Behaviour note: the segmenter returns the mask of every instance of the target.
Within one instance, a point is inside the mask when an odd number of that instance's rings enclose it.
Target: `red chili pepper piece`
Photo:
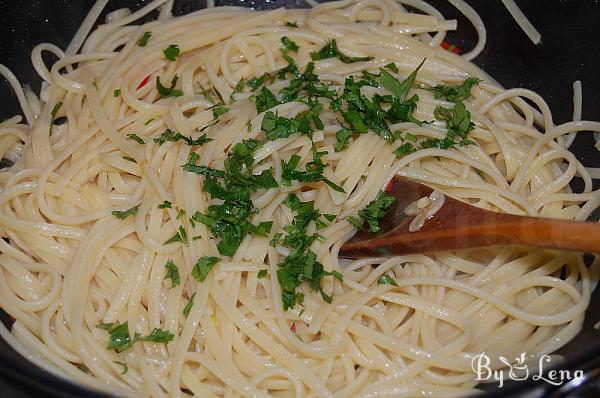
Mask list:
[[[292,323],[291,327],[290,328],[291,332],[295,334],[296,334],[296,327],[295,323]]]
[[[150,81],[151,75],[148,75],[143,79],[136,89],[136,91],[141,89],[142,88]]]
[[[390,180],[387,185],[385,189],[386,194],[387,193],[390,193],[392,191],[394,183],[393,184],[393,180]]]

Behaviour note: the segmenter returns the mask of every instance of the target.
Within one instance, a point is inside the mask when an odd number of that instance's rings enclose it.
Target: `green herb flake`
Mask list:
[[[62,101],[58,101],[53,108],[51,112],[51,123],[54,123],[55,120],[57,115],[63,104],[63,102]]]
[[[180,54],[180,50],[178,45],[176,44],[170,44],[163,52],[165,58],[171,61],[176,61]]]
[[[144,124],[144,126],[146,126],[150,124],[151,122],[155,120],[155,118],[151,118],[147,120]]]
[[[131,157],[125,156],[121,157],[125,160],[130,161],[128,162],[136,163],[137,165],[137,160]]]
[[[403,156],[411,153],[416,152],[417,149],[410,143],[404,143],[394,150],[394,154],[398,157],[402,157]]]
[[[140,144],[145,144],[145,141],[138,135],[133,133],[131,134],[127,134],[128,139],[134,140],[135,141]]]
[[[169,331],[158,328],[153,328],[150,334],[145,336],[140,336],[136,334],[135,341],[149,342],[158,343],[168,343],[174,339],[174,334]]]
[[[111,212],[111,214],[119,219],[126,219],[127,217],[136,215],[140,206],[140,204],[129,209],[124,211],[120,211],[116,210]]]
[[[385,274],[378,279],[378,284],[384,284],[389,285],[398,286],[397,282],[391,277],[389,275]]]
[[[145,47],[147,44],[152,34],[152,33],[147,31],[146,33],[145,31],[141,38],[137,41],[137,45],[141,47]]]
[[[170,201],[166,201],[166,200],[164,201],[156,207],[159,209],[172,209],[172,203]]]
[[[293,21],[294,22],[290,21],[285,21],[285,26],[287,27],[294,28],[298,28],[298,26],[297,22]]]
[[[452,109],[437,106],[434,111],[434,115],[437,119],[446,121],[447,132],[446,137],[442,139],[436,138],[429,138],[421,143],[421,148],[430,148],[449,149],[456,145],[463,146],[474,144],[474,142],[468,139],[468,134],[473,130],[475,126],[471,119],[471,115],[462,102],[457,102]]]
[[[240,78],[240,79],[234,88],[230,96],[230,101],[234,102],[234,95],[242,92],[245,86],[245,82],[243,78]]]
[[[179,242],[183,244],[185,247],[189,246],[188,237],[186,230],[181,226],[180,226],[177,232],[163,244],[167,244]]]
[[[170,87],[166,87],[162,85],[159,76],[156,77],[156,85],[158,93],[162,97],[176,97],[183,96],[183,91],[175,89],[176,84],[178,80],[178,75],[174,75],[174,77],[172,78]]]
[[[262,269],[258,272],[257,277],[257,279],[261,279],[265,277],[266,277],[268,270],[266,269]]]
[[[106,330],[109,334],[109,339],[107,349],[111,350],[115,350],[119,352],[126,350],[131,347],[132,343],[131,339],[129,335],[128,323],[126,322],[120,325],[112,323],[105,324],[103,323],[97,325],[96,327],[100,329]]]
[[[285,36],[281,38],[281,42],[283,46],[282,51],[285,55],[286,54],[291,51],[294,52],[298,52],[299,48],[299,46],[293,41],[286,36]]]
[[[352,63],[364,61],[369,61],[373,59],[373,57],[350,57],[340,52],[337,46],[337,43],[335,39],[331,39],[330,41],[327,41],[325,45],[319,51],[310,53],[311,59],[314,61],[321,60],[329,58],[335,58],[339,59],[342,63]]]
[[[373,233],[380,232],[379,220],[387,214],[390,208],[395,201],[394,197],[381,192],[376,199],[372,201],[363,209],[358,211],[359,218],[352,217],[348,217],[348,221],[352,223],[357,229],[362,230],[364,222],[367,222],[369,226],[368,231]]]
[[[395,63],[390,63],[384,66],[388,69],[395,73],[397,73],[400,71]]]
[[[175,264],[170,258],[165,265],[165,267],[167,271],[165,276],[164,279],[171,279],[171,288],[173,288],[179,285],[180,283],[180,276],[178,267]]]
[[[204,133],[196,139],[192,139],[191,136],[185,136],[180,133],[167,129],[159,136],[153,138],[153,141],[158,144],[161,145],[168,141],[172,142],[176,142],[182,139],[188,146],[196,146],[203,145],[213,140],[212,138],[208,138]]]
[[[228,112],[230,109],[222,105],[217,105],[212,108],[213,118],[214,119],[216,120],[218,117]]]
[[[192,271],[191,275],[195,279],[200,283],[204,282],[212,268],[222,259],[212,256],[203,256],[197,261]]]
[[[194,299],[196,294],[195,292],[189,299],[185,306],[184,305],[183,314],[186,319],[187,319],[194,303]]]
[[[459,85],[452,85],[448,86],[444,85],[437,85],[431,89],[433,92],[436,99],[444,97],[451,102],[458,102],[462,101],[467,98],[470,94],[471,88],[475,85],[479,84],[481,80],[475,77],[470,77],[466,79]]]
[[[113,93],[114,97],[119,97],[121,94],[121,90],[119,89],[115,89]]]
[[[334,148],[336,152],[339,152],[344,150],[348,147],[350,138],[352,137],[352,131],[348,129],[344,128],[341,128],[336,134],[337,143],[336,143]]]

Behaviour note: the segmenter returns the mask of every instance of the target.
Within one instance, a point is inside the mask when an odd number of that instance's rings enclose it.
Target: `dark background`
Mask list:
[[[518,5],[542,35],[542,44],[534,46],[498,0],[468,1],[480,14],[487,28],[488,36],[485,50],[474,61],[505,87],[522,87],[534,90],[543,96],[549,104],[556,124],[572,120],[572,82],[580,79],[583,87],[583,119],[600,120],[600,61],[599,43],[600,3],[594,0],[517,0]],[[35,74],[30,62],[30,50],[39,42],[52,42],[64,50],[94,1],[88,0],[34,0],[0,0],[0,61],[11,69],[22,83],[30,84],[38,93],[41,81]],[[75,386],[62,382],[35,368],[13,351],[0,338],[0,396],[4,398],[21,397],[89,396],[89,394]],[[598,369],[600,362],[600,332],[591,327],[600,320],[599,297],[595,293],[581,334],[560,351],[568,360],[561,368]],[[461,15],[444,0],[429,0],[449,19],[459,19],[459,32],[449,34],[448,41],[468,51],[475,45],[475,31]],[[600,167],[600,156],[594,148],[594,142],[590,133],[580,133],[572,148],[584,165]],[[497,396],[563,396],[558,392],[548,393],[548,385],[533,386],[528,382],[502,388]],[[0,121],[20,112],[17,102],[7,83],[0,81]],[[217,5],[241,5],[260,8],[264,6],[271,8],[287,5],[305,6],[301,0],[247,1],[241,0],[217,1]],[[176,0],[175,13],[181,14],[205,7],[205,0]],[[108,5],[108,11],[126,6],[138,8],[147,2],[139,0],[113,0]],[[581,389],[570,393],[570,397],[598,397],[600,390]],[[590,386],[597,388],[597,381]]]

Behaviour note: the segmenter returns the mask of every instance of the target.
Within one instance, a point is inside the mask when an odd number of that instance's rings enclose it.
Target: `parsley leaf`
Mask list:
[[[166,274],[164,279],[171,279],[171,288],[173,288],[179,285],[180,283],[180,276],[178,267],[177,267],[171,259],[169,259],[165,265],[165,267],[167,270]]]
[[[218,104],[212,108],[213,118],[213,119],[217,119],[220,115],[227,113],[230,109],[222,105]]]
[[[257,279],[261,279],[265,277],[266,277],[268,271],[266,270],[268,269],[262,269],[258,272],[257,277]]]
[[[448,149],[457,145],[464,146],[474,144],[474,142],[468,139],[469,132],[473,130],[475,126],[471,119],[471,115],[462,102],[457,102],[452,109],[437,106],[434,111],[434,115],[437,119],[446,121],[447,133],[445,139],[433,138],[429,138],[420,144],[422,148],[433,148]]]
[[[336,152],[339,152],[344,150],[348,147],[350,138],[352,137],[352,133],[349,129],[343,128],[336,133],[336,136],[337,142],[334,148]]]
[[[294,52],[298,52],[299,48],[299,46],[293,41],[286,36],[285,36],[281,38],[281,42],[283,46],[282,50],[283,54],[287,54],[290,51]]]
[[[172,203],[169,201],[163,201],[163,203],[158,205],[157,208],[160,209],[172,209]]]
[[[285,21],[285,26],[287,27],[294,28],[298,28],[298,26],[297,22]]]
[[[131,347],[132,343],[129,334],[128,323],[126,322],[120,325],[112,323],[104,324],[102,323],[96,326],[97,328],[105,330],[109,333],[109,340],[108,344],[107,349],[111,350],[113,349],[119,352],[126,350]]]
[[[143,336],[140,337],[137,333],[135,337],[135,342],[140,341],[146,342],[163,343],[171,342],[174,338],[174,334],[169,331],[158,328],[154,328],[149,335]]]
[[[317,152],[315,144],[313,143],[312,148],[313,156],[313,160],[306,163],[304,172],[296,169],[301,159],[297,154],[292,155],[288,162],[282,160],[282,181],[284,185],[291,186],[291,181],[296,180],[300,182],[317,182],[322,181],[336,191],[345,193],[343,188],[324,177],[323,173],[326,165],[322,162],[321,157],[328,152]]]
[[[352,223],[357,229],[362,230],[364,222],[367,222],[369,226],[369,232],[375,233],[380,231],[379,220],[385,216],[396,199],[394,197],[381,192],[376,199],[372,201],[363,209],[358,212],[360,219],[353,217],[348,217],[348,221]]]
[[[113,96],[115,97],[119,97],[121,94],[121,90],[119,89],[117,89],[113,91]]]
[[[124,219],[130,216],[135,215],[136,215],[140,206],[140,204],[129,209],[124,211],[120,211],[116,210],[111,212],[111,214],[119,219]]]
[[[234,95],[243,91],[245,84],[245,82],[243,78],[240,78],[240,79],[234,88],[230,96],[230,101],[233,101],[234,99]]]
[[[128,138],[133,140],[139,143],[140,144],[145,144],[145,141],[138,135],[133,133],[131,134],[127,134],[127,136]]]
[[[300,122],[296,120],[276,115],[271,111],[267,111],[264,116],[261,124],[261,128],[266,134],[266,138],[271,141],[280,138],[286,138],[298,132]]]
[[[178,132],[175,132],[167,128],[160,136],[153,138],[153,141],[158,144],[161,145],[168,141],[177,142],[175,141],[183,140],[187,145],[191,146],[195,146],[202,145],[214,140],[206,136],[206,134],[203,134],[196,139],[192,139],[191,137],[185,136]]]
[[[267,88],[263,87],[259,94],[253,94],[250,98],[255,102],[257,113],[261,113],[271,108],[280,104],[280,103],[276,98],[274,94]]]
[[[384,66],[388,69],[395,73],[397,73],[400,71],[395,63],[390,63]]]
[[[180,226],[177,232],[170,238],[164,243],[165,245],[171,243],[179,242],[186,246],[186,247],[190,245],[189,244],[187,233],[183,226]]]
[[[141,38],[137,41],[137,45],[141,47],[145,47],[147,44],[152,34],[151,32],[144,32],[144,33]]]
[[[193,269],[191,274],[194,279],[201,283],[205,281],[210,271],[221,259],[217,257],[211,256],[203,256],[197,261]]]
[[[445,96],[448,101],[453,102],[459,102],[463,100],[469,96],[472,87],[477,84],[481,82],[481,80],[475,77],[469,77],[462,82],[462,84],[449,86],[443,85],[438,85],[432,88],[434,94],[434,98],[438,99]]]
[[[335,58],[339,59],[342,63],[351,63],[365,61],[369,61],[373,59],[373,57],[350,57],[340,52],[337,46],[337,43],[335,39],[331,39],[330,41],[327,41],[325,45],[319,51],[310,53],[311,59],[314,61],[321,60],[329,58]]]
[[[385,274],[381,276],[378,281],[378,284],[385,284],[389,285],[398,286],[397,282],[391,277],[389,275]]]
[[[411,153],[416,152],[417,149],[410,143],[405,143],[400,146],[394,150],[394,154],[398,157],[401,157],[407,154]]]
[[[133,157],[123,156],[123,159],[137,164],[137,163],[136,159],[132,158]]]
[[[176,84],[178,80],[178,76],[175,74],[171,81],[171,85],[168,88],[162,85],[159,76],[157,76],[156,81],[156,85],[158,93],[162,97],[176,97],[183,96],[183,91],[175,89]]]
[[[62,101],[58,101],[53,108],[51,112],[51,123],[54,123],[55,120],[57,115],[63,104],[63,102]]]
[[[401,101],[404,101],[407,94],[414,84],[416,77],[417,73],[424,63],[425,58],[419,65],[405,80],[401,82],[384,69],[380,67],[381,76],[380,81],[384,88],[393,93],[395,97]]]
[[[178,58],[180,54],[180,50],[177,44],[171,44],[164,50],[163,51],[164,56],[165,54],[165,58],[171,61],[174,61]]]
[[[185,318],[188,318],[189,314],[194,303],[194,299],[196,294],[195,292],[189,299],[185,306],[183,310],[183,314]]]
[[[296,212],[294,219],[291,224],[283,228],[288,233],[284,238],[282,244],[292,249],[289,254],[278,267],[277,277],[282,290],[282,298],[284,311],[292,308],[297,304],[302,304],[305,295],[295,290],[305,281],[312,290],[320,293],[324,301],[331,303],[333,298],[326,294],[321,287],[321,279],[328,274],[340,279],[342,274],[324,271],[323,265],[316,260],[316,254],[308,248],[320,236],[317,234],[307,235],[306,230],[311,222],[315,222],[318,228],[319,223],[323,223],[320,213],[314,207],[314,202],[301,202],[296,195],[290,194],[286,200],[286,205]]]
[[[225,170],[218,170],[203,166],[196,166],[195,162],[199,159],[198,155],[192,154],[187,164],[183,166],[184,170],[204,175],[203,191],[209,193],[213,199],[221,199],[223,203],[210,205],[205,213],[195,212],[190,221],[204,223],[211,231],[213,236],[220,239],[217,245],[220,255],[233,257],[245,235],[249,233],[265,237],[270,230],[272,222],[264,222],[256,226],[249,222],[248,218],[255,212],[250,196],[259,189],[266,189],[278,187],[278,183],[273,176],[272,170],[264,170],[258,175],[251,174],[254,161],[253,154],[260,144],[255,140],[244,140],[231,148],[225,161]]]
[[[258,77],[254,77],[250,79],[247,83],[248,86],[254,91],[259,87],[265,83],[270,77],[270,73],[264,73],[262,76]]]

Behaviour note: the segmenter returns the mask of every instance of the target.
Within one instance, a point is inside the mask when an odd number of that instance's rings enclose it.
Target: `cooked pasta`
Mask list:
[[[99,0],[66,50],[45,43],[34,49],[31,60],[45,83],[39,96],[24,90],[4,66],[0,71],[14,88],[26,119],[16,116],[0,123],[0,156],[16,162],[0,175],[0,306],[15,320],[10,331],[1,328],[1,336],[22,354],[49,371],[94,388],[135,396],[292,396],[296,397],[461,396],[477,392],[471,357],[485,351],[500,368],[499,356],[536,358],[560,348],[578,333],[597,278],[596,265],[587,268],[582,254],[509,247],[354,260],[338,258],[340,247],[356,232],[357,214],[377,201],[382,189],[395,174],[418,179],[447,195],[494,211],[585,221],[600,202],[600,192],[592,190],[592,177],[567,147],[576,132],[600,132],[600,123],[580,120],[580,93],[574,121],[556,125],[544,100],[529,89],[503,89],[470,61],[485,44],[485,29],[475,11],[460,0],[451,1],[476,24],[481,36],[476,48],[461,58],[438,45],[456,24],[422,1],[352,0],[315,4],[312,8],[254,11],[237,7],[213,7],[177,18],[170,15],[171,1],[156,0],[136,11],[120,10],[92,29],[107,1]],[[568,184],[576,175],[584,179],[583,193],[572,193]],[[42,52],[50,51],[60,59],[49,68],[42,61]],[[159,19],[139,25],[134,23],[158,8]]]

